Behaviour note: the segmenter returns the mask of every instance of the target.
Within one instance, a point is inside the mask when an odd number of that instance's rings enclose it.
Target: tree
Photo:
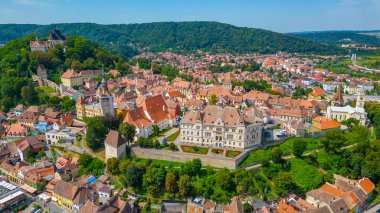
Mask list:
[[[132,142],[134,137],[136,133],[136,127],[132,124],[127,123],[123,123],[119,125],[119,130],[118,130],[122,137],[127,141],[128,145]]]
[[[293,142],[292,151],[294,155],[295,156],[299,158],[302,157],[303,154],[307,147],[307,141],[300,139],[298,139]]]
[[[20,95],[24,102],[28,104],[31,104],[34,100],[34,91],[32,87],[33,86],[23,86],[21,89]]]
[[[105,117],[101,117],[97,116],[98,117],[88,118],[87,124],[86,137],[86,142],[89,147],[93,150],[96,150],[100,148],[104,147],[104,141],[109,130],[105,124],[106,122],[104,118]]]
[[[215,176],[216,183],[221,189],[225,191],[229,191],[233,190],[234,185],[232,177],[230,171],[226,169],[221,169],[223,170],[219,170],[216,174],[216,178]]]
[[[119,163],[117,159],[118,158],[113,157],[108,159],[106,165],[107,171],[111,173],[113,175],[114,175],[119,173]]]
[[[142,185],[143,173],[141,169],[134,165],[128,167],[125,174],[126,180],[127,185],[131,187],[137,188],[141,188]]]
[[[41,158],[46,156],[46,155],[45,151],[41,150],[40,150],[37,155],[36,157]]]
[[[252,206],[247,202],[243,204],[243,207],[244,213],[251,213],[252,211]]]
[[[336,130],[331,130],[325,134],[325,135],[321,140],[322,145],[323,143],[324,148],[327,153],[338,154],[340,153],[340,149],[342,148],[344,144],[345,138],[341,132],[340,130],[334,129]]]
[[[86,153],[83,153],[80,157],[78,161],[79,166],[86,167],[89,165],[93,158],[90,154]]]
[[[190,194],[192,185],[191,184],[191,180],[190,176],[186,175],[182,175],[179,179],[178,183],[179,193],[182,198],[185,198],[189,196]]]
[[[160,128],[156,125],[153,125],[153,132],[154,136],[158,136],[160,132],[159,129]]]
[[[165,188],[166,192],[173,194],[177,192],[178,192],[178,184],[177,179],[175,174],[171,172],[170,172],[166,175],[165,184]]]
[[[368,127],[363,126],[355,125],[357,126],[353,126],[351,131],[348,135],[348,140],[353,144],[357,144],[356,147],[356,152],[362,156],[364,157],[368,148],[370,148],[370,137],[371,133]]]
[[[148,193],[153,196],[157,195],[163,185],[165,181],[165,173],[164,169],[160,168],[156,168],[152,167],[154,168],[149,168],[147,171],[143,176],[143,185],[147,190]]]
[[[209,98],[208,100],[209,104],[214,105],[218,102],[218,100],[215,94],[212,94]]]
[[[130,165],[131,161],[130,163],[130,160],[125,159],[121,161],[120,161],[119,165],[119,169],[120,173],[125,174]]]
[[[294,190],[296,186],[294,179],[290,172],[280,172],[277,177],[274,181],[276,188],[277,190],[278,188],[278,193],[282,195],[279,196],[284,196],[287,190]]]
[[[200,171],[202,167],[202,164],[200,159],[198,158],[196,158],[192,160],[192,166],[194,174],[199,175]]]
[[[275,147],[272,151],[271,154],[271,158],[273,162],[278,163],[282,161],[282,157],[283,153],[281,149],[279,147]]]
[[[346,126],[350,129],[354,128],[353,127],[353,126],[358,125],[359,125],[359,120],[358,120],[354,118],[350,118],[348,119],[341,122],[341,123]]]

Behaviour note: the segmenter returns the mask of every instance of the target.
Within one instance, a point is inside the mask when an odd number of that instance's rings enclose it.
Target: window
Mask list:
[[[220,128],[216,128],[216,131],[220,131],[219,132],[223,130]]]
[[[209,132],[205,132],[205,137],[211,137],[211,133]]]
[[[227,139],[233,139],[233,135],[231,134],[227,134]]]

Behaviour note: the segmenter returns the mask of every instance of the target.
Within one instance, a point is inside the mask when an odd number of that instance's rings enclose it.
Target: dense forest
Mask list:
[[[290,34],[298,37],[313,40],[317,42],[334,45],[349,44],[358,44],[372,46],[380,46],[380,39],[377,37],[372,35],[364,34],[368,32],[356,31],[325,31],[321,32],[314,32],[294,33]],[[371,31],[371,33],[376,33],[376,31]],[[379,30],[378,33],[380,32]]]
[[[30,41],[36,35],[29,35],[29,36],[10,41],[2,48],[0,48],[0,102],[1,110],[7,112],[13,107],[19,103],[23,103],[29,105],[34,104],[59,107],[60,111],[71,111],[73,104],[71,100],[67,98],[61,99],[57,97],[50,97],[47,89],[34,87],[31,76],[35,73],[39,64],[42,64],[47,70],[48,78],[59,83],[62,72],[69,68],[73,68],[77,70],[86,69],[100,69],[103,63],[106,69],[116,68],[122,70],[126,70],[129,65],[125,62],[123,57],[110,53],[94,43],[80,36],[68,36],[66,50],[61,46],[51,49],[46,53],[38,51],[31,52],[29,46]]]
[[[133,24],[105,25],[86,23],[59,24],[45,25],[26,25],[6,24],[0,25],[0,43],[4,43],[10,40],[28,35],[34,33],[45,38],[51,29],[58,28],[66,35],[79,35],[87,38],[114,52],[122,53],[126,56],[133,56],[140,50],[162,51],[167,50],[186,52],[202,49],[208,51],[219,52],[242,53],[272,53],[280,51],[306,53],[329,54],[342,54],[346,51],[335,46],[323,44],[291,35],[283,34],[261,29],[238,27],[232,25],[213,22],[163,22],[159,23]]]

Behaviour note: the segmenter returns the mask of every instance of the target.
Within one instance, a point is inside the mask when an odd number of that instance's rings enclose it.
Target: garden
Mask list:
[[[181,148],[183,152],[192,153],[205,155],[207,154],[209,149],[204,147],[191,146],[181,145]]]
[[[223,149],[212,149],[211,152],[216,155],[223,155],[224,151]]]
[[[234,158],[235,157],[241,154],[241,151],[227,150],[226,153],[226,157]]]

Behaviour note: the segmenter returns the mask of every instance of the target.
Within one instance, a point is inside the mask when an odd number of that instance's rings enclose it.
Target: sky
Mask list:
[[[380,0],[0,0],[0,23],[24,23],[40,24],[86,22],[105,24],[142,23],[168,21],[216,21],[243,27],[250,27],[266,29],[278,32],[288,32],[334,30],[380,30]]]

